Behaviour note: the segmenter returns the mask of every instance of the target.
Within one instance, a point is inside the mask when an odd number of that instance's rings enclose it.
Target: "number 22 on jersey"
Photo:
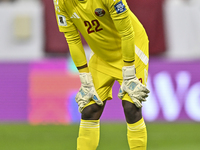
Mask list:
[[[100,24],[98,20],[92,20],[91,22],[89,21],[84,21],[85,27],[87,27],[87,30],[88,34],[95,32],[98,32],[104,29],[100,27]]]

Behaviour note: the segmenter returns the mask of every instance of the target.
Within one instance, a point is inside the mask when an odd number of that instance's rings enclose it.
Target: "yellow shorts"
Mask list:
[[[89,68],[92,75],[95,88],[99,96],[102,101],[109,100],[113,99],[112,98],[112,88],[115,81],[118,81],[121,86],[123,80],[118,78],[116,78],[101,72],[94,69],[90,67],[91,68]],[[140,69],[140,72],[137,72],[136,70],[136,75],[137,77],[141,82],[143,84],[146,86],[147,84],[148,70],[148,63],[145,67],[141,65],[140,67],[145,68],[143,69],[138,68],[139,71]],[[125,94],[125,95],[122,100],[125,100],[130,102],[133,103],[133,102],[129,96],[127,95],[129,94]],[[94,101],[90,101],[85,107],[89,106],[90,105],[95,103]]]

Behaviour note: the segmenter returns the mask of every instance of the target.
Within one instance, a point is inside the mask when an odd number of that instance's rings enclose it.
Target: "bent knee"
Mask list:
[[[98,120],[100,117],[103,111],[104,106],[100,106],[95,103],[95,104],[90,105],[83,109],[81,118],[85,120]]]
[[[136,107],[136,105],[128,101],[123,101],[122,104],[123,102],[123,107],[125,112],[130,113],[134,113],[141,112],[141,108]]]
[[[127,101],[124,101],[123,103],[123,107],[126,118],[126,120],[128,123],[132,123],[137,122],[140,118],[141,120],[142,115],[141,108],[138,108],[135,106],[136,105]]]

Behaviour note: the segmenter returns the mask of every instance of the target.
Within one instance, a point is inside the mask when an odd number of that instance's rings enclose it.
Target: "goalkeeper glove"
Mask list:
[[[81,73],[79,74],[81,82],[82,83],[78,93],[77,94],[75,98],[75,99],[78,104],[79,108],[79,112],[81,113],[86,104],[87,104],[92,100],[94,100],[98,105],[102,106],[103,104],[102,100],[100,99],[96,91],[94,86],[93,81],[91,74],[92,73]]]
[[[123,76],[123,81],[119,91],[118,96],[121,100],[125,94],[125,93],[129,93],[128,94],[136,106],[136,107],[141,108],[142,106],[141,102],[147,100],[144,98],[147,98],[150,91],[139,81],[135,74],[135,67],[134,65],[132,66],[125,66],[122,68]]]

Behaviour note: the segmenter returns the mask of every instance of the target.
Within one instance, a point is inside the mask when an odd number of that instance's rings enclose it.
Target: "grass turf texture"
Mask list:
[[[77,139],[79,124],[67,125],[38,125],[34,126],[25,124],[0,124],[0,150],[76,150],[76,137]],[[147,123],[148,137],[148,150],[199,150],[200,146],[200,124],[196,123]],[[122,123],[101,123],[101,137],[99,146],[97,150],[129,150],[126,138],[126,124]]]

